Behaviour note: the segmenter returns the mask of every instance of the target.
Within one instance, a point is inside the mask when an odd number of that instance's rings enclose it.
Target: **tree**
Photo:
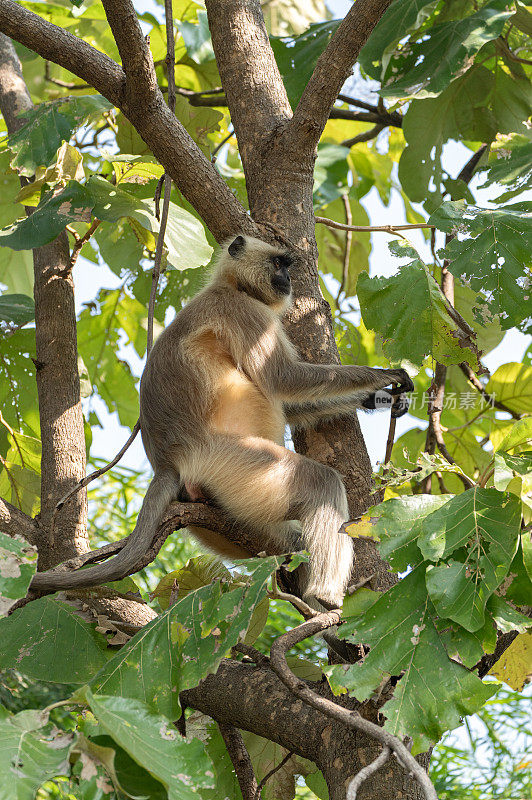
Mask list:
[[[0,572],[2,669],[11,669],[10,681],[48,678],[62,689],[48,690],[29,708],[8,702],[0,717],[1,761],[6,797],[32,796],[46,780],[67,776],[47,792],[79,796],[220,797],[293,797],[293,775],[302,775],[319,797],[356,797],[436,796],[421,765],[441,735],[484,706],[496,686],[480,680],[492,668],[517,688],[526,679],[532,546],[529,533],[532,413],[530,358],[501,366],[487,381],[481,359],[512,327],[530,333],[530,216],[526,201],[505,204],[530,188],[532,149],[528,132],[532,14],[521,3],[357,0],[343,20],[328,20],[319,0],[307,8],[285,0],[265,4],[269,33],[258,0],[213,0],[172,3],[176,19],[176,52],[159,18],[135,11],[130,1],[34,3],[0,0],[0,104],[8,135],[1,155],[5,196],[1,209],[0,262],[2,332],[0,446],[0,542],[6,561]],[[400,436],[375,485],[356,415],[306,433],[293,431],[296,449],[341,471],[348,491],[356,553],[352,590],[342,609],[302,623],[268,583],[283,559],[263,554],[231,571],[216,559],[176,553],[172,572],[163,550],[151,575],[161,579],[149,604],[137,593],[143,577],[57,596],[58,575],[118,551],[121,541],[89,552],[85,471],[88,428],[100,424],[94,408],[83,414],[82,394],[96,396],[134,432],[138,406],[136,379],[124,357],[124,341],[142,358],[159,276],[150,259],[163,242],[152,201],[163,174],[168,217],[155,324],[194,293],[216,242],[241,231],[297,248],[303,263],[294,278],[295,304],[285,324],[304,358],[331,363],[337,359],[374,365],[402,362],[418,373],[410,413],[429,424]],[[398,238],[389,248],[404,261],[392,277],[368,277],[369,221],[362,201],[374,186],[385,204],[392,195],[402,198],[408,225],[378,225]],[[264,546],[209,505],[175,503],[138,569],[149,566],[171,532],[194,522],[213,527],[259,555]],[[75,316],[73,268],[79,256],[106,264],[122,280]],[[104,527],[131,529],[128,505],[137,477],[120,471],[112,478],[126,507],[104,511],[112,496],[99,488],[91,517]],[[459,140],[471,150],[455,178],[448,172],[446,142]],[[498,194],[487,209],[476,205],[472,179],[479,172]],[[404,227],[424,230],[431,243],[428,265],[405,238]],[[327,666],[322,648],[308,638],[323,631],[334,652]],[[369,85],[380,93],[375,102],[356,99]],[[301,656],[286,662],[285,651],[294,645]],[[357,61],[360,75],[344,87]]]

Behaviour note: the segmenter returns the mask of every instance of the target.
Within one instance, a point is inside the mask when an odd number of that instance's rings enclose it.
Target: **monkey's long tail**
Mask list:
[[[88,587],[102,584],[106,581],[120,579],[130,574],[141,557],[149,547],[169,503],[176,498],[180,484],[178,476],[172,471],[156,472],[149,486],[139,513],[137,523],[122,550],[114,557],[105,562],[86,569],[60,572],[52,571],[35,574],[29,589],[44,591]]]

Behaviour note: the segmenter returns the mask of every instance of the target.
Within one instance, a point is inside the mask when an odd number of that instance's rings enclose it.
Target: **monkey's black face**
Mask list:
[[[291,290],[291,282],[289,270],[292,263],[292,257],[288,254],[274,255],[271,260],[274,270],[271,280],[271,284],[275,291],[280,295],[286,296],[290,294]]]

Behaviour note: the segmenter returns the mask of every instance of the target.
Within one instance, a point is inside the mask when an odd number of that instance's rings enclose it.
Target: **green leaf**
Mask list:
[[[10,537],[0,531],[0,617],[5,615],[16,600],[25,596],[32,577],[36,570],[36,563],[37,553],[36,549],[27,543]]]
[[[118,357],[121,317],[131,317],[132,313],[136,314],[138,326],[146,319],[146,309],[137,301],[123,295],[121,289],[110,291],[102,291],[100,295],[100,313],[94,313],[94,308],[83,311],[78,319],[78,349],[88,372],[91,383],[105,402],[110,412],[116,411],[122,424],[132,429],[138,417],[139,405],[136,379],[132,374],[129,365]]]
[[[379,539],[378,547],[380,555],[384,560],[388,561],[395,572],[401,572],[420,562],[421,555],[417,546],[417,539],[422,529],[421,524],[423,519],[428,515],[448,501],[449,495],[420,495],[407,495],[392,499],[371,508],[367,513],[371,516],[379,516],[373,528],[374,533]]]
[[[516,362],[510,362],[499,367],[491,377],[486,386],[486,391],[518,414],[532,413],[532,367]],[[528,442],[532,435],[532,424],[530,420],[523,419],[512,423],[512,429],[496,449],[508,450],[518,445],[508,443],[516,440],[512,437],[519,437],[519,441]]]
[[[463,664],[470,669],[475,666],[484,654],[493,653],[497,642],[497,629],[488,613],[484,625],[477,631],[471,632],[458,625],[452,623],[447,618],[437,621],[436,626],[449,657],[454,658],[458,657]]]
[[[29,330],[18,330],[9,337],[4,337],[0,351],[0,405],[4,418],[11,428],[20,429],[27,433],[39,436],[39,417],[34,364],[32,360],[35,356],[35,331]],[[5,450],[2,446],[2,454],[5,455],[8,447],[7,440],[5,440]],[[0,442],[5,431],[0,425]]]
[[[0,246],[0,282],[6,285],[8,291],[17,294],[23,294],[28,296],[33,293],[33,255],[31,250],[25,250],[16,252],[9,248]]]
[[[470,631],[478,630],[484,623],[484,611],[487,600],[503,581],[507,574],[518,545],[521,515],[519,501],[513,495],[475,487],[456,496],[424,519],[418,545],[425,558],[435,562],[446,560],[444,564],[430,568],[427,572],[427,588],[440,616],[450,618]],[[463,548],[464,560],[449,559],[450,554],[460,557]]]
[[[346,621],[339,629],[338,635],[353,642],[369,644],[370,650],[363,662],[352,665],[342,665],[325,668],[334,691],[346,689],[360,701],[367,699],[387,676],[401,676],[395,688],[393,698],[382,707],[381,711],[386,718],[385,728],[400,738],[407,736],[414,738],[413,754],[426,751],[444,732],[459,726],[462,716],[476,712],[497,689],[493,684],[487,686],[465,668],[450,660],[434,624],[435,611],[427,595],[425,583],[425,567],[421,565],[388,591],[360,618]]]
[[[44,711],[27,710],[0,720],[0,773],[2,777],[0,791],[0,800],[34,800],[37,789],[49,779],[61,775],[69,774],[70,770],[68,760],[72,737],[57,729],[52,735],[49,730],[42,730],[48,721],[48,714]]]
[[[314,173],[313,200],[315,211],[347,193],[348,189],[347,181],[348,171],[347,157],[349,153],[349,149],[340,145],[330,144],[319,144],[318,153],[315,164]]]
[[[498,315],[503,329],[518,326],[525,332],[532,331],[532,294],[528,285],[532,246],[532,214],[525,212],[522,208],[509,206],[494,210],[465,205],[462,201],[453,202],[444,202],[431,217],[429,223],[450,234],[466,234],[466,239],[454,238],[442,252],[449,261],[449,269],[480,295],[483,308],[477,310],[476,316],[480,322],[484,320],[486,308],[492,315]]]
[[[3,643],[0,655],[0,669],[17,669],[32,678],[41,681],[45,675],[47,680],[53,683],[84,684],[106,663],[107,640],[100,634],[96,632],[94,623],[87,622],[73,604],[61,601],[54,597],[44,597],[16,610],[8,617],[0,620],[0,637]]]
[[[169,800],[198,800],[198,790],[211,788],[213,784],[213,775],[210,761],[206,755],[203,744],[197,739],[189,740],[181,736],[169,719],[155,712],[137,700],[93,694],[87,689],[86,698],[93,713],[100,724],[109,734],[130,756],[134,760],[165,786]]]
[[[516,610],[507,602],[502,598],[496,595],[492,595],[488,601],[487,608],[494,620],[499,630],[504,633],[516,630],[523,632],[532,626],[532,619]]]
[[[208,137],[219,130],[224,118],[223,113],[217,109],[191,105],[186,98],[178,95],[176,98],[176,104],[175,113],[181,123],[186,129],[205,155],[210,159],[210,155],[214,145]]]
[[[415,365],[421,366],[426,356],[431,355],[439,362],[447,365],[460,363],[465,360],[476,368],[478,357],[478,351],[469,331],[458,323],[453,311],[436,282],[411,245],[392,242],[389,246],[393,254],[402,257],[415,257],[411,262],[400,267],[398,273],[390,277],[370,277],[362,272],[356,285],[363,319],[366,327],[376,330],[383,337],[383,351],[392,362],[397,363],[406,360]],[[416,319],[416,335],[412,337],[412,319]]]
[[[482,189],[497,184],[507,187],[507,191],[497,198],[497,202],[505,201],[524,191],[532,189],[532,142],[515,147],[508,151],[501,148],[496,151],[497,159],[488,169],[486,182],[478,188]]]
[[[161,579],[151,595],[157,599],[162,610],[167,611],[174,585],[178,586],[177,598],[181,599],[189,593],[216,580],[221,580],[229,583],[232,578],[231,573],[225,566],[220,558],[213,554],[202,554],[202,555],[190,558],[182,568],[167,574]]]
[[[308,29],[298,36],[291,38],[270,36],[270,41],[279,70],[281,74],[292,109],[295,109],[313,71],[319,57],[329,42],[340,23],[340,19],[330,21],[311,24]]]
[[[28,122],[22,128],[8,138],[7,145],[14,154],[11,164],[22,176],[33,176],[39,166],[47,166],[52,162],[57,151],[63,141],[68,141],[74,130],[82,125],[88,120],[111,109],[112,105],[99,94],[65,98],[41,103],[33,109],[20,116]]]
[[[184,41],[188,55],[195,63],[200,64],[211,61],[215,58],[211,40],[206,11],[202,10],[197,10],[197,23],[190,21],[178,20],[178,27]]]
[[[33,320],[35,308],[33,299],[23,294],[5,294],[0,297],[0,322],[5,322],[17,325],[24,325],[29,321]]]
[[[391,44],[396,43],[412,28],[416,27],[423,17],[427,15],[427,11],[423,12],[424,8],[432,5],[432,0],[395,0],[387,9],[371,33],[359,56],[359,62],[367,74],[376,80],[380,80],[382,70],[381,63],[385,51]]]
[[[252,574],[245,585],[227,586],[218,581],[189,593],[139,632],[108,663],[90,684],[95,690],[139,699],[173,719],[180,715],[178,700],[179,692],[196,685],[208,674],[215,671],[232,646],[244,638],[255,608],[265,595],[267,579],[283,560],[281,556],[261,559],[249,559],[245,564]]]
[[[398,49],[391,58],[387,73],[401,76],[387,85],[379,92],[383,97],[404,98],[424,98],[436,96],[470,67],[472,59],[484,44],[500,36],[507,21],[513,12],[507,9],[507,0],[492,0],[477,12],[466,18],[438,24],[424,30],[423,38],[416,42],[410,42],[408,48]]]

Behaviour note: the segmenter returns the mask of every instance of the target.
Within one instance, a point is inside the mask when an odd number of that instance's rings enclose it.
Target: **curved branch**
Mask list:
[[[183,503],[177,502],[169,505],[167,512],[152,541],[138,560],[126,574],[134,574],[152,562],[168,537],[172,532],[191,525],[205,528],[221,535],[253,556],[265,550],[269,555],[280,552],[267,545],[257,534],[227,518],[219,508],[202,503]],[[117,542],[105,545],[97,550],[81,554],[48,571],[35,573],[30,586],[31,591],[49,592],[80,587],[83,582],[83,572],[78,571],[80,567],[96,562],[115,554],[124,548],[129,536]],[[102,580],[97,566],[91,569],[92,585],[120,579],[126,576],[118,565],[115,574],[109,575],[107,569]]]
[[[399,739],[374,723],[364,718],[356,711],[346,709],[334,702],[317,694],[303,681],[295,676],[288,666],[286,659],[286,651],[309,636],[313,636],[341,622],[341,612],[336,610],[321,614],[291,630],[274,640],[270,650],[270,666],[283,683],[299,698],[309,705],[331,718],[342,722],[352,729],[363,732],[391,750],[396,756],[403,768],[412,773],[422,788],[427,800],[438,800],[435,789],[426,772]]]
[[[36,523],[28,516],[23,512],[2,498],[0,498],[0,531],[12,537],[17,536],[21,536],[31,544],[35,543],[38,531]]]
[[[291,149],[301,148],[306,152],[313,151],[318,142],[333,105],[352,69],[362,47],[366,42],[371,32],[390,4],[392,0],[357,0],[338,28],[319,59],[286,131],[286,136],[290,141]]]
[[[120,66],[85,42],[59,27],[49,23],[12,0],[0,0],[0,30],[46,59],[58,64],[89,83],[125,114],[189,202],[193,205],[218,241],[238,232],[258,234],[251,219],[212,164],[203,154],[183,126],[169,109],[159,88],[153,85],[149,63],[134,55],[134,44],[124,43],[121,37],[135,36],[136,26],[130,15],[120,24],[113,19],[120,9],[134,9],[128,0],[106,0],[118,40],[117,45],[126,57],[126,63],[133,71],[128,79]]]
[[[0,0],[0,30],[7,35],[48,60],[58,64],[84,80],[96,89],[112,103],[119,105],[123,82],[125,78],[122,68],[110,58],[82,40],[60,27],[46,21],[36,14],[26,9],[13,0]]]

